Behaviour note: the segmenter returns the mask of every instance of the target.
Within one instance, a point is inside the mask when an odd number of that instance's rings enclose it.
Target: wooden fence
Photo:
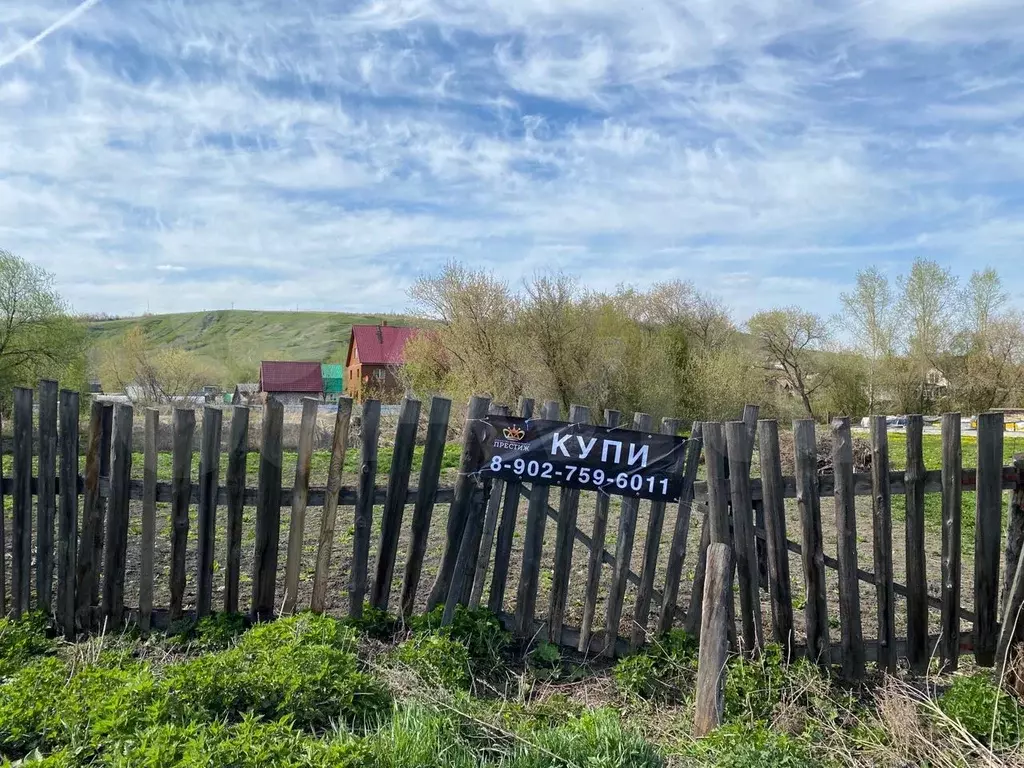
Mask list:
[[[158,410],[146,409],[142,480],[131,479],[133,407],[92,402],[84,471],[79,473],[79,395],[45,380],[34,390],[15,390],[12,473],[0,483],[0,494],[13,498],[10,532],[11,587],[9,607],[5,568],[0,568],[0,611],[18,616],[34,607],[52,615],[65,635],[136,620],[143,629],[190,614],[201,617],[213,611],[214,580],[223,577],[223,611],[239,611],[244,508],[255,507],[250,612],[255,619],[326,606],[340,507],[353,507],[347,613],[359,617],[366,603],[387,610],[393,587],[400,587],[399,614],[442,605],[446,622],[460,604],[489,606],[515,633],[610,656],[633,648],[676,625],[700,633],[707,553],[712,544],[726,544],[738,587],[739,609],[729,589],[728,628],[734,646],[753,651],[769,639],[828,663],[838,663],[849,679],[862,678],[867,660],[891,670],[901,657],[922,669],[937,643],[943,664],[954,668],[962,648],[972,649],[979,664],[991,665],[1014,631],[1012,618],[1024,602],[1024,574],[1017,568],[1024,531],[1024,463],[1002,467],[1002,415],[985,413],[979,423],[977,470],[962,468],[959,415],[943,416],[942,470],[924,471],[921,416],[908,419],[906,471],[890,472],[885,419],[872,420],[872,472],[855,475],[849,420],[832,422],[834,475],[818,475],[814,422],[794,422],[795,476],[783,477],[777,422],[759,420],[753,406],[736,423],[694,423],[685,458],[682,498],[669,517],[665,503],[651,501],[636,572],[632,561],[641,501],[622,498],[614,553],[606,550],[610,498],[596,494],[592,531],[579,529],[580,492],[564,488],[553,508],[548,485],[481,480],[476,432],[484,415],[508,410],[475,396],[469,405],[457,478],[452,488],[439,485],[452,402],[440,397],[431,398],[417,485],[410,484],[422,403],[406,398],[400,409],[388,482],[378,485],[379,402],[365,403],[358,435],[359,469],[356,487],[342,487],[343,462],[350,443],[351,400],[339,401],[326,487],[310,486],[317,401],[304,402],[294,482],[283,486],[282,406],[271,401],[264,410],[256,487],[247,486],[248,409],[232,406],[224,482],[221,486],[222,410],[209,406],[203,412],[198,477],[191,476],[195,412],[175,408],[170,482],[158,481]],[[961,493],[976,490],[974,612],[960,607]],[[942,596],[929,597],[925,567],[925,494],[942,494]],[[154,607],[154,553],[157,503],[170,503],[169,603]],[[310,604],[298,603],[306,511],[322,507]],[[581,626],[566,626],[566,603],[576,542],[588,552]],[[874,571],[858,568],[855,496],[872,496]],[[432,585],[421,584],[432,516],[436,504],[448,505],[444,550]],[[894,583],[892,495],[905,495],[907,585]],[[129,522],[141,514],[137,607],[124,605]],[[537,610],[538,584],[548,518],[556,525],[549,603]],[[789,553],[800,555],[806,601],[803,637],[795,629]],[[1005,559],[1002,639],[998,620],[1003,489],[1014,489]],[[877,594],[877,638],[863,638],[859,581],[875,585]],[[830,644],[825,568],[838,571],[840,644]],[[823,551],[821,499],[834,497],[838,546],[835,559]],[[195,608],[185,598],[192,505],[196,507]],[[681,589],[693,511],[703,518],[695,568]],[[510,584],[513,538],[524,501],[525,524],[518,584]],[[801,541],[788,539],[784,501],[798,502]],[[224,567],[215,573],[217,513],[225,508]],[[906,638],[897,638],[896,595],[907,598]],[[631,623],[620,630],[628,584],[636,588]],[[604,567],[611,575],[603,621],[597,611]],[[941,613],[941,636],[928,636],[928,610]],[[370,561],[374,514],[380,514],[376,563]],[[572,406],[569,421],[593,421],[586,407]],[[651,417],[636,413],[631,427],[650,431]],[[558,419],[559,405],[548,401],[541,410],[543,418]],[[287,542],[281,543],[282,508],[289,508]],[[750,478],[756,439],[761,477]],[[676,435],[681,423],[666,418],[660,429]],[[618,427],[621,414],[606,410],[603,423]],[[523,399],[518,414],[532,417],[534,401]],[[696,481],[703,448],[707,480]],[[404,568],[397,568],[404,531]],[[681,591],[690,595],[687,607],[679,606]],[[514,610],[504,609],[514,589]],[[973,626],[961,636],[961,621]]]

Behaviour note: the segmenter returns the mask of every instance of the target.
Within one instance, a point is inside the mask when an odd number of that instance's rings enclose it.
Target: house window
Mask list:
[[[374,379],[380,382],[385,379],[385,371],[382,369],[376,369],[374,372]]]

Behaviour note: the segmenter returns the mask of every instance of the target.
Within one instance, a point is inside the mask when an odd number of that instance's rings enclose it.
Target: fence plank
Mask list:
[[[37,609],[47,615],[51,614],[54,567],[54,532],[56,512],[56,472],[58,383],[52,380],[39,381],[38,427],[39,431],[37,482],[37,523],[36,578]]]
[[[581,653],[586,653],[590,647],[600,583],[601,569],[607,533],[607,522],[611,495],[598,492],[596,496],[594,519],[591,541],[591,545],[588,549],[588,570],[585,590],[583,619],[581,625],[578,649]],[[605,427],[614,429],[619,425],[621,414],[618,410],[605,409]]]
[[[203,412],[203,420],[199,473],[197,572],[196,614],[198,618],[206,617],[212,610],[213,568],[216,539],[216,518],[217,496],[220,472],[220,449],[222,433],[222,410],[207,405]]]
[[[769,581],[767,541],[756,536],[755,540],[756,566],[760,587],[766,590],[769,588]],[[756,430],[757,430],[760,407],[754,404],[745,404],[741,419],[747,426],[752,449],[757,437]],[[765,530],[765,511],[763,499],[752,500],[755,530]]]
[[[1009,504],[1006,542],[1003,558],[1003,575],[1000,600],[1001,614],[1004,623],[1008,610],[1007,605],[1014,578],[1016,573],[1016,565],[1024,545],[1024,454],[1014,454],[1014,468],[1017,478],[1017,482],[1011,495]]]
[[[773,640],[783,648],[787,659],[791,659],[795,640],[789,555],[786,547],[787,535],[785,502],[782,496],[782,472],[777,420],[761,420],[759,424],[759,449],[764,498],[765,529],[769,579],[769,591],[772,616]]]
[[[758,568],[752,517],[753,511],[749,488],[750,472],[750,443],[752,439],[743,421],[732,421],[725,424],[726,444],[729,467],[729,483],[733,522],[733,543],[740,596],[741,622],[743,630],[744,651],[757,654],[764,645],[760,600]]]
[[[484,522],[479,551],[477,559],[472,591],[469,601],[469,607],[474,610],[480,606],[491,559],[499,513],[505,484],[503,480],[493,479]],[[492,404],[490,408],[490,414],[511,416],[509,406],[496,406]]]
[[[91,606],[100,606],[100,591],[103,561],[104,563],[103,550],[105,539],[104,528],[107,512],[108,498],[104,494],[99,501],[99,507],[95,526],[93,530],[93,549],[92,560],[95,571],[95,577],[92,582]],[[102,412],[102,424],[99,463],[99,474],[101,481],[109,483],[111,456],[112,426],[114,408],[113,404],[104,404]]]
[[[923,416],[912,415],[907,418],[906,435],[907,457],[905,478],[906,520],[906,562],[908,597],[907,639],[908,659],[913,670],[923,672],[929,659],[927,600],[927,578],[925,554],[924,487],[923,482],[925,470],[923,456]]]
[[[375,577],[370,603],[384,611],[388,608],[399,539],[405,508],[405,501],[408,490],[421,406],[420,400],[406,397],[401,404],[395,436],[392,463],[382,518],[380,543],[375,570]]]
[[[79,414],[80,400],[77,392],[62,390],[60,394],[60,496],[57,523],[57,585],[56,610],[58,627],[62,629],[65,639],[70,640],[75,637],[76,579],[76,548],[78,537]],[[0,510],[2,510],[2,494],[0,494]],[[0,582],[0,596],[4,590]],[[3,516],[0,511],[0,527]],[[0,604],[0,616],[4,607]],[[0,537],[0,552],[3,543]]]
[[[559,510],[556,531],[556,536],[548,619],[548,638],[550,642],[560,645],[562,641],[563,629],[571,569],[580,494],[579,489],[562,487],[560,494]],[[576,424],[590,424],[590,411],[588,407],[572,404],[569,414],[569,422]]]
[[[350,616],[357,618],[362,616],[363,606],[367,585],[367,574],[370,538],[372,528],[373,504],[378,458],[378,443],[380,416],[380,400],[367,400],[363,406],[361,429],[361,465],[354,524],[352,568],[350,578],[349,594],[350,598]]]
[[[258,483],[258,495],[256,508],[254,558],[253,567],[251,613],[258,619],[262,620],[272,617],[275,607],[276,579],[279,558],[283,445],[283,404],[271,397],[266,402],[263,415]]]
[[[102,513],[100,490],[100,454],[102,438],[104,404],[94,399],[91,409],[84,482],[83,513],[78,549],[76,572],[76,618],[79,627],[86,628],[91,624],[90,608],[92,604],[93,585],[98,576],[98,565],[94,559],[94,548],[93,543],[98,520]]]
[[[139,618],[140,629],[144,632],[150,631],[152,618],[154,581],[154,558],[156,511],[156,498],[158,474],[158,449],[159,409],[149,407],[145,412],[144,437],[143,495],[142,506]]]
[[[694,736],[698,738],[705,736],[721,725],[724,708],[724,688],[728,647],[729,606],[732,599],[732,553],[728,543],[714,542],[708,547],[707,564],[707,577],[705,588],[699,650]]]
[[[283,614],[293,614],[297,606],[297,596],[305,536],[305,520],[307,507],[312,458],[314,433],[316,427],[318,408],[318,399],[307,397],[302,399],[302,408],[295,475],[293,484],[292,505],[289,521],[289,531],[282,611]]]
[[[226,558],[224,610],[229,613],[235,613],[239,611],[243,514],[247,467],[249,421],[249,408],[242,405],[234,405],[232,411],[226,483],[227,500],[226,509]]]
[[[702,503],[705,507],[697,553],[697,560],[695,564],[690,596],[690,602],[684,620],[683,627],[685,632],[695,637],[699,636],[702,614],[702,604],[706,575],[706,559],[707,550],[710,545],[710,516],[707,506],[707,496]]]
[[[110,485],[106,530],[103,595],[103,614],[107,622],[107,629],[117,629],[122,625],[124,612],[124,585],[126,572],[132,448],[133,409],[130,405],[119,404],[114,407],[112,431]]]
[[[871,421],[872,473],[873,490],[872,503],[873,537],[873,556],[877,602],[878,647],[877,660],[879,668],[891,672],[895,671],[897,666],[893,564],[891,498],[889,479],[890,469],[888,435],[886,416],[872,416]]]
[[[1011,663],[1011,647],[1016,645],[1021,641],[1024,634],[1024,582],[1024,551],[1018,557],[1018,562],[1004,608],[1004,614],[1001,626],[997,648],[996,659],[999,672],[998,679],[1003,680]]]
[[[0,553],[4,553],[3,560],[0,564],[0,617],[7,617],[7,602],[6,557],[6,507],[4,487],[4,454],[2,449],[3,437],[3,421],[2,414],[0,414]]]
[[[515,529],[523,485],[517,482],[506,482],[505,487],[505,494],[502,506],[501,521],[498,528],[495,547],[494,562],[488,606],[493,613],[498,614],[503,611],[508,579],[508,572]],[[534,400],[530,398],[521,398],[519,404],[519,416],[528,419],[533,417]]]
[[[534,483],[530,491],[522,558],[520,579],[518,587],[516,607],[516,622],[517,632],[525,637],[533,625],[539,576],[540,560],[543,544],[549,493],[549,486]],[[546,401],[541,418],[557,421],[559,414],[559,404],[554,401]]]
[[[976,663],[988,668],[994,665],[998,642],[997,627],[999,564],[1002,511],[1001,475],[1004,425],[1002,413],[983,413],[978,418],[978,475],[975,538],[975,604],[974,647]]]
[[[426,437],[419,481],[419,489],[412,516],[410,540],[403,580],[401,605],[403,616],[409,617],[414,611],[416,600],[438,486],[451,410],[451,399],[435,396],[431,400]]]
[[[640,499],[632,497],[622,497],[621,502],[615,561],[606,614],[604,655],[614,657],[616,640],[618,636],[633,547]],[[651,428],[651,415],[639,412],[634,414],[632,429],[636,431],[650,432]]]
[[[458,477],[456,481],[454,498],[450,506],[446,530],[445,547],[442,558],[428,601],[428,611],[445,601],[450,589],[455,565],[460,549],[464,531],[472,482],[469,475],[474,468],[471,464],[473,448],[471,444],[473,433],[469,426],[487,415],[491,399],[474,395],[470,400],[466,420]]]
[[[840,417],[832,420],[831,426],[833,442],[832,456],[835,478],[835,491],[834,496],[837,539],[837,553],[839,564],[839,591],[841,630],[842,674],[849,681],[860,681],[865,676],[865,659],[860,608],[860,590],[857,576],[858,562],[855,499],[853,493],[853,447],[849,417]]]
[[[807,638],[807,652],[811,660],[821,664],[828,664],[830,657],[830,644],[826,594],[825,568],[822,537],[821,511],[817,485],[817,456],[814,420],[800,419],[793,423],[797,502],[802,524],[803,546],[802,551],[806,596],[805,623]]]
[[[352,408],[352,399],[348,397],[339,397],[338,402],[332,442],[332,448],[318,543],[317,562],[311,601],[311,610],[321,614],[326,608],[327,588],[334,545],[338,505],[345,459],[350,431]]]
[[[31,582],[32,474],[33,439],[32,434],[33,390],[25,388],[14,388],[13,441],[13,518],[11,547],[12,555],[12,601],[14,618],[19,618],[30,610]]]
[[[173,443],[172,448],[172,497],[171,508],[172,528],[170,582],[170,616],[172,621],[183,617],[183,605],[186,580],[186,553],[189,524],[189,510],[192,495],[191,472],[195,423],[195,414],[192,409],[174,408],[172,418]]]
[[[940,651],[943,670],[950,672],[957,670],[960,650],[960,627],[962,519],[962,491],[960,483],[962,467],[961,415],[957,413],[947,413],[942,416],[942,472],[943,480],[942,503],[942,569]]]

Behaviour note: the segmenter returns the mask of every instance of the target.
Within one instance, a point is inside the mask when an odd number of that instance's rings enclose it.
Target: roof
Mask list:
[[[321,370],[324,387],[324,392],[331,394],[340,394],[343,390],[343,366],[340,364],[329,364],[325,363],[321,365]]]
[[[272,393],[313,393],[320,394],[323,390],[323,383],[320,362],[301,362],[263,361],[261,365],[260,380],[260,391]]]
[[[404,349],[407,341],[419,332],[417,328],[382,325],[353,325],[350,347],[354,344],[361,363],[371,365],[400,365],[404,363]]]

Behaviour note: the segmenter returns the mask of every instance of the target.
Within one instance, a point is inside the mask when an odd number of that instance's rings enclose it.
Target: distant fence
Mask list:
[[[346,613],[360,616],[365,602],[386,610],[394,590],[401,615],[442,605],[448,621],[459,604],[488,605],[515,633],[610,656],[641,646],[652,635],[677,626],[700,633],[707,551],[714,542],[730,546],[740,605],[729,607],[733,645],[752,651],[771,639],[823,661],[839,663],[850,679],[862,678],[866,660],[892,670],[901,656],[922,669],[937,643],[944,665],[955,666],[962,649],[972,649],[979,664],[991,666],[1014,632],[1010,621],[1024,602],[1024,571],[1017,568],[1024,532],[1024,463],[1002,467],[1002,414],[984,414],[979,425],[977,470],[962,468],[959,414],[943,416],[942,470],[924,471],[921,416],[908,418],[906,471],[891,473],[884,418],[872,422],[871,473],[854,474],[849,420],[832,422],[834,475],[818,475],[814,422],[803,420],[794,423],[795,477],[783,477],[776,421],[757,421],[757,407],[746,408],[741,422],[694,424],[685,459],[682,497],[668,520],[666,503],[622,498],[613,553],[607,549],[610,498],[597,493],[591,532],[577,526],[581,493],[563,489],[556,507],[549,504],[549,485],[483,480],[475,471],[474,426],[489,412],[508,411],[479,396],[469,403],[458,476],[453,487],[440,487],[441,470],[452,402],[437,396],[430,400],[419,478],[412,484],[413,453],[420,422],[421,402],[406,398],[396,421],[390,475],[377,481],[380,403],[364,403],[358,439],[358,484],[342,487],[343,459],[350,442],[351,401],[342,397],[337,408],[326,488],[309,486],[318,401],[304,403],[294,482],[283,484],[283,407],[271,401],[262,415],[257,486],[247,486],[248,408],[233,405],[226,443],[221,409],[209,405],[203,410],[198,477],[191,477],[196,413],[188,408],[174,409],[171,481],[157,481],[159,411],[144,411],[143,479],[131,479],[133,408],[126,404],[91,404],[84,473],[79,472],[79,395],[44,380],[37,390],[15,390],[12,465],[0,488],[13,502],[9,529],[10,605],[5,568],[0,568],[0,612],[20,615],[34,606],[53,616],[65,635],[136,620],[142,628],[213,610],[214,579],[224,586],[220,609],[236,613],[242,604],[243,509],[254,507],[249,614],[259,619],[304,608],[325,611],[331,574],[337,571],[339,507],[351,508],[351,547],[341,556],[348,573]],[[977,491],[974,612],[961,607],[961,499],[964,490]],[[925,494],[941,493],[943,541],[941,597],[929,597],[925,567]],[[166,606],[153,606],[157,503],[170,504],[168,598]],[[566,603],[575,543],[583,545],[588,557],[581,626],[566,625]],[[322,507],[308,607],[298,600],[307,509]],[[872,496],[874,572],[858,568],[855,497]],[[907,585],[893,582],[892,494],[905,495]],[[448,505],[443,551],[432,585],[421,584],[434,505]],[[546,520],[556,524],[549,605],[537,607]],[[795,630],[789,554],[800,554],[806,599],[804,636]],[[140,523],[137,607],[125,605],[130,522]],[[841,643],[830,645],[825,568],[838,572]],[[877,638],[863,638],[859,581],[874,584],[877,592]],[[1003,489],[1014,490],[1005,555],[1002,637],[998,620]],[[838,539],[836,559],[823,552],[821,498],[834,498]],[[695,566],[680,599],[693,510],[704,518]],[[787,537],[784,499],[796,498],[801,528],[800,543]],[[520,507],[526,507],[517,585],[509,576]],[[638,570],[631,563],[641,502],[649,505]],[[906,596],[906,638],[897,638],[896,595]],[[620,630],[628,584],[636,596],[626,633]],[[597,611],[604,567],[612,573],[602,618]],[[928,635],[928,609],[941,613],[941,636]],[[374,515],[380,515],[375,563],[369,563]],[[217,543],[217,512],[222,506],[227,517],[224,540]],[[188,551],[191,509],[196,509],[195,551]],[[760,478],[750,479],[755,439],[760,459]],[[650,416],[635,414],[633,429],[650,431]],[[548,401],[540,415],[557,420],[558,404]],[[194,600],[186,600],[186,571],[194,575]],[[519,403],[520,415],[533,416],[533,400]],[[619,413],[606,410],[605,425],[618,426]],[[696,481],[703,448],[707,481]],[[679,422],[666,418],[662,430],[676,433]],[[216,548],[224,553],[223,568],[214,569]],[[760,614],[766,597],[770,621]],[[974,625],[961,636],[961,620]],[[403,568],[396,573],[403,539]]]

